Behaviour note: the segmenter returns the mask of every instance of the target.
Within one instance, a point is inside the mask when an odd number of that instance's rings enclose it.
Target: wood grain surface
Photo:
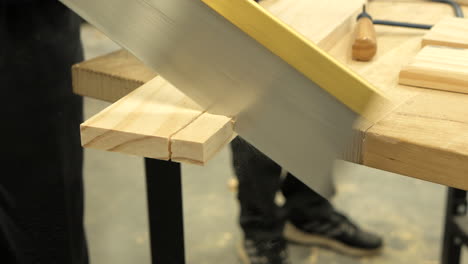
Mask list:
[[[468,48],[468,19],[463,18],[459,18],[447,16],[442,19],[436,23],[432,29],[423,37],[422,42],[422,46],[432,45],[447,46],[457,48]]]
[[[468,189],[468,140],[466,127],[468,123],[467,95],[448,92],[416,88],[398,84],[398,73],[402,66],[407,65],[420,50],[421,42],[426,32],[421,30],[382,27],[377,27],[377,31],[380,50],[374,63],[381,64],[368,72],[363,74],[374,84],[385,91],[400,106],[385,115],[381,120],[365,130],[361,156],[363,164],[376,168],[446,185],[462,189]],[[374,2],[370,5],[372,14],[375,18],[388,19],[396,16],[403,21],[433,24],[448,16],[453,16],[453,11],[448,5],[426,2],[400,2],[396,4],[381,2]],[[464,6],[464,11],[468,12],[468,8]],[[366,71],[363,67],[357,71]]]
[[[121,98],[150,80],[157,76],[155,72],[149,68],[144,66],[140,61],[128,52],[124,50],[121,50],[77,64],[72,67],[72,76],[74,93],[110,102],[114,102]]]
[[[399,80],[399,84],[409,85],[418,87],[435,89],[463,93],[468,93],[468,49],[458,49],[436,46],[427,46],[421,50],[410,64],[404,67],[400,73]]]
[[[226,144],[234,135],[231,118],[205,113],[199,106],[160,77],[156,77],[94,116],[81,125],[81,138],[83,147],[123,153],[165,160],[172,159],[192,163],[203,164]]]

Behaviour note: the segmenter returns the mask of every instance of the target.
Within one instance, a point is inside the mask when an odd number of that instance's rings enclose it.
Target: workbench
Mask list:
[[[411,87],[398,84],[398,77],[401,67],[409,63],[420,49],[425,30],[376,26],[378,45],[377,56],[371,62],[358,62],[351,60],[350,50],[353,33],[353,20],[359,9],[356,1],[342,0],[344,13],[340,14],[336,0],[324,5],[335,5],[334,13],[324,12],[323,16],[336,16],[336,23],[328,28],[319,22],[322,18],[317,16],[322,0],[312,4],[306,0],[264,0],[261,5],[326,50],[333,56],[361,75],[385,93],[394,102],[394,107],[382,109],[376,122],[363,121],[356,124],[356,134],[352,143],[343,155],[343,159],[367,166],[463,190],[468,190],[468,94],[463,94]],[[82,125],[83,146],[147,157],[147,174],[163,174],[168,177],[147,178],[149,188],[159,188],[157,192],[169,195],[176,200],[174,207],[161,210],[172,210],[170,217],[181,217],[180,168],[169,161],[156,161],[149,158],[204,164],[235,136],[232,127],[233,117],[216,116],[206,113],[168,83],[126,51],[120,51],[75,65],[73,72],[75,92],[82,95],[113,102],[127,95],[132,100],[122,100]],[[367,9],[375,19],[386,19],[417,23],[434,24],[442,18],[454,14],[448,5],[423,1],[372,1]],[[181,123],[175,128],[168,129],[168,119],[157,124],[157,131],[166,130],[164,136],[153,137],[145,132],[135,132],[133,125],[122,126],[129,118],[140,125],[150,122],[146,117],[138,121],[144,111],[136,111],[124,116],[111,114],[122,111],[122,104],[129,109],[137,109],[135,105],[143,102],[134,99],[145,97],[158,99],[158,92],[149,93],[157,89],[163,94],[170,90],[177,94],[170,100],[176,107],[170,108],[172,122],[182,116],[191,122]],[[152,244],[162,240],[166,245],[159,244],[159,248],[167,248],[167,239],[174,240],[174,233],[163,235],[171,230],[181,230],[182,222],[168,220],[167,225],[176,228],[150,226],[160,235],[152,235]],[[456,205],[463,204],[465,192],[452,189],[450,194],[458,196],[457,204],[449,198],[448,215],[457,211]],[[150,220],[158,218],[156,202],[150,203]],[[183,261],[183,241],[174,246]],[[452,237],[446,237],[445,247],[448,251],[453,245]],[[445,255],[445,263],[457,263]],[[208,135],[199,135],[197,131],[206,131]],[[453,235],[450,227],[445,235]],[[154,259],[158,250],[153,248]],[[158,105],[146,105],[152,109]],[[165,150],[155,153],[155,149]],[[468,13],[466,5],[463,10]]]

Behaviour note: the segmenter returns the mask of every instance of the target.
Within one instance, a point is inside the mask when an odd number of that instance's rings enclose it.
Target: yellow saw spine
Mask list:
[[[357,74],[322,50],[315,44],[299,33],[275,17],[252,0],[200,0],[273,53],[281,58],[294,68],[325,90],[356,113],[362,115],[366,115],[366,108],[369,102],[377,97],[385,99],[385,96],[376,88]]]

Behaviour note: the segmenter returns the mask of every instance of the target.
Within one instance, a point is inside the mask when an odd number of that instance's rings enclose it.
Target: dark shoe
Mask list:
[[[282,239],[270,240],[258,240],[246,239],[240,243],[238,249],[238,253],[242,263],[247,264],[289,264],[287,250],[286,245],[286,241]]]
[[[364,256],[375,255],[381,252],[383,244],[382,239],[377,235],[362,230],[343,215],[334,211],[329,217],[318,220],[309,221],[299,227],[290,222],[287,222],[284,229],[284,237],[289,241],[305,245],[326,247],[341,253],[353,256]]]

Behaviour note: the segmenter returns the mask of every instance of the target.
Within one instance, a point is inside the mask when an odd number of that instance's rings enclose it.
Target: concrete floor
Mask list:
[[[382,235],[385,240],[386,246],[382,256],[371,258],[349,258],[327,250],[297,246],[290,246],[293,264],[332,263],[356,264],[361,263],[377,264],[408,263],[437,264],[440,252],[442,224],[445,196],[445,187],[345,162],[337,162],[336,171],[336,178],[338,193],[332,202],[361,225]],[[86,150],[85,160],[86,212],[86,224],[91,262],[102,264],[150,263],[143,165],[142,158],[94,150]],[[186,248],[187,263],[203,264],[218,263],[228,264],[239,263],[236,255],[235,246],[240,237],[240,233],[237,223],[238,208],[234,193],[228,189],[228,180],[234,177],[230,164],[230,151],[226,148],[205,167],[190,165],[183,165],[183,184]],[[82,35],[87,59],[92,58],[119,48],[117,45],[90,26],[84,25]],[[89,117],[103,109],[109,104],[93,99],[85,99],[85,116]],[[468,259],[464,259],[461,263],[468,264]]]

